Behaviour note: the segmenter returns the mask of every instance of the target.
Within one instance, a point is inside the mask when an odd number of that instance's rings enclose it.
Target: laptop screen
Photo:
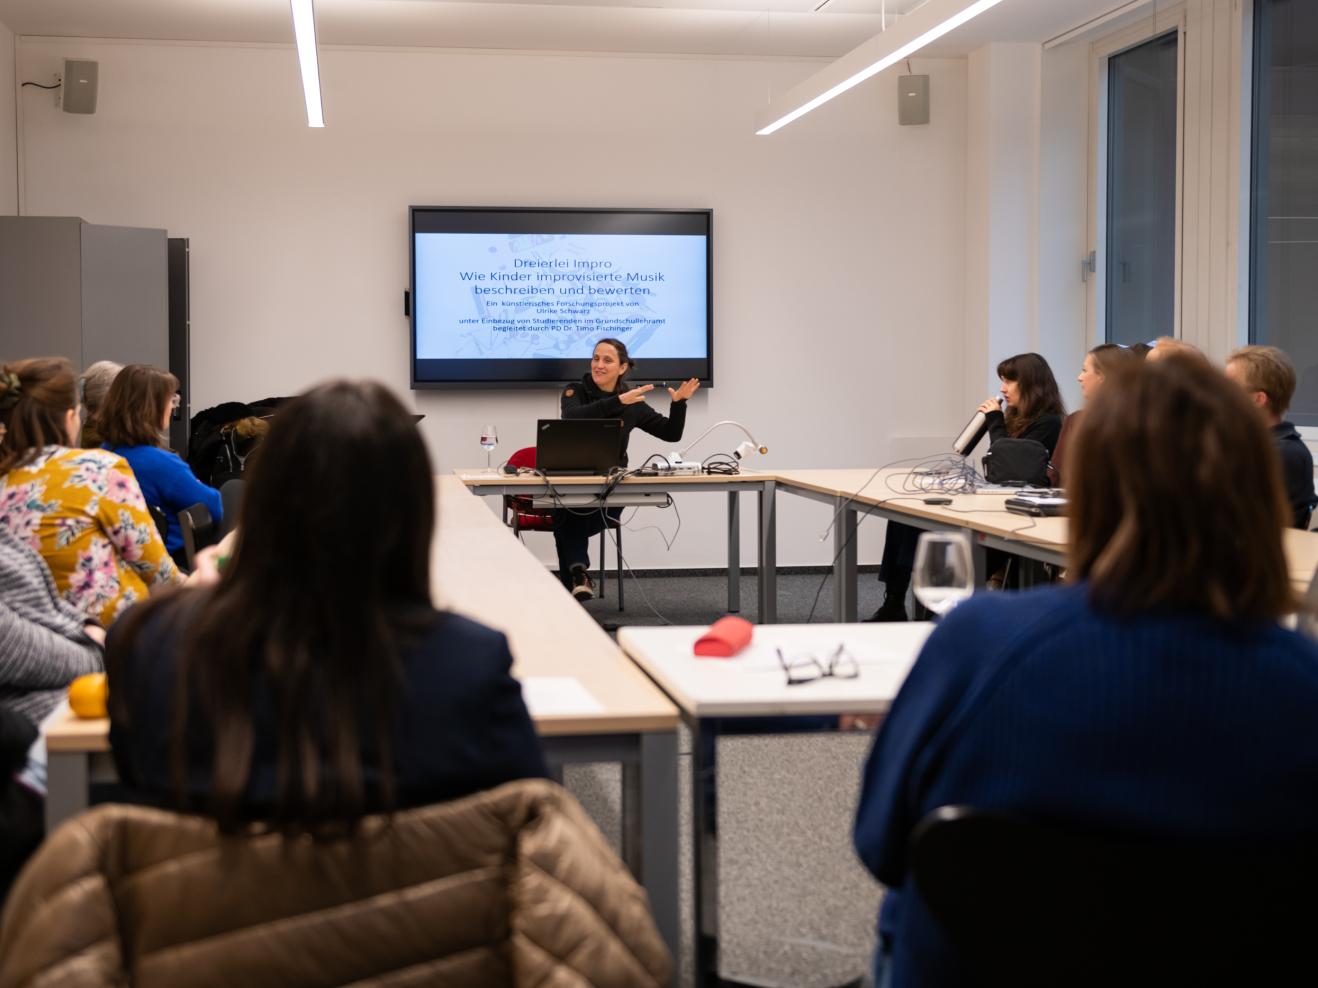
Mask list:
[[[607,419],[541,419],[537,426],[536,464],[538,469],[550,474],[606,475],[621,464],[623,426],[622,419],[611,418]]]

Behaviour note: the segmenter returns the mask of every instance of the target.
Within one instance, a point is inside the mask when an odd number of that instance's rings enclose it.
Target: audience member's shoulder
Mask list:
[[[468,647],[490,650],[501,650],[506,648],[506,639],[503,633],[474,620],[449,611],[434,611],[433,623],[430,628],[429,637],[451,645],[461,643]]]
[[[1002,651],[1017,642],[1040,642],[1072,626],[1088,609],[1084,588],[1077,586],[1055,586],[1020,592],[978,593],[957,607],[941,621],[931,637],[931,643],[942,643],[980,655]]]
[[[107,471],[112,470],[122,470],[131,471],[131,467],[126,459],[117,453],[103,448],[63,448],[60,456],[63,461],[74,467]]]
[[[1289,661],[1294,662],[1301,671],[1312,676],[1318,684],[1318,643],[1295,630],[1268,623],[1257,631],[1261,644],[1274,650]]]
[[[197,588],[176,588],[162,593],[149,601],[142,602],[129,609],[110,628],[107,634],[107,650],[123,632],[126,627],[134,626],[133,650],[136,655],[144,657],[172,656],[178,640],[196,619],[209,596],[208,590]]]

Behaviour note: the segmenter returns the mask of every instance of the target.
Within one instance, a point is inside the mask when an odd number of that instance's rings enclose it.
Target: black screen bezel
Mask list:
[[[713,272],[712,209],[425,206],[409,206],[409,279],[410,381],[412,390],[467,388],[520,388],[556,386],[579,377],[587,370],[587,359],[469,360],[418,360],[416,337],[416,234],[434,232],[585,233],[589,234],[630,233],[700,235],[706,238],[706,358],[648,358],[637,361],[637,372],[629,378],[637,383],[659,381],[675,382],[695,377],[706,387],[713,387]],[[645,229],[635,228],[643,221]]]

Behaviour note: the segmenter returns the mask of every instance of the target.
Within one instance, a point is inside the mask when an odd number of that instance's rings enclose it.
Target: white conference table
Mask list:
[[[996,549],[1018,556],[1058,566],[1065,565],[1069,526],[1066,517],[1037,518],[1008,512],[1004,506],[1009,494],[953,494],[949,505],[925,505],[926,494],[906,489],[910,470],[835,469],[779,470],[777,489],[828,504],[838,513],[834,529],[834,620],[854,622],[857,618],[857,528],[861,515],[873,515],[928,531],[963,531],[971,541],[975,558],[977,586],[985,583],[985,550]],[[1283,537],[1289,575],[1298,592],[1306,590],[1318,571],[1318,533],[1286,528]]]
[[[547,480],[535,474],[505,475],[497,469],[471,468],[458,470],[456,474],[472,491],[483,496],[530,496],[544,503],[537,506],[554,507],[560,496],[595,496],[610,491],[614,496],[597,502],[602,509],[612,504],[630,506],[628,498],[653,494],[712,492],[727,494],[727,577],[728,613],[738,613],[740,608],[740,495],[745,492],[757,493],[758,523],[758,621],[771,624],[777,620],[776,558],[776,474],[746,471],[733,475],[629,476],[614,486],[607,477],[555,475]]]
[[[623,856],[647,890],[658,928],[676,957],[679,944],[676,708],[588,614],[483,503],[454,476],[436,477],[438,520],[432,551],[432,591],[436,604],[488,624],[507,634],[514,659],[513,674],[520,680],[548,760],[555,772],[570,763],[621,763]],[[114,781],[106,720],[79,720],[70,714],[50,727],[46,737],[48,756],[47,830],[88,806],[90,781]]]
[[[887,711],[933,626],[926,622],[884,624],[757,625],[750,646],[732,658],[695,657],[693,647],[704,627],[624,627],[618,631],[618,643],[678,706],[692,734],[692,840],[695,880],[695,976],[697,988],[718,983],[718,931],[717,738],[724,734],[764,734],[838,730],[840,715],[853,714],[880,717]],[[790,686],[774,649],[782,647],[786,655],[814,654],[822,661],[841,643],[856,659],[860,675],[850,679],[831,677]]]

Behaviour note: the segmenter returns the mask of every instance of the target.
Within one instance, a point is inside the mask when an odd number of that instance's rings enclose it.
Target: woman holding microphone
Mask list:
[[[631,387],[626,375],[635,368],[624,342],[608,337],[599,341],[594,349],[589,370],[578,383],[569,384],[561,395],[561,418],[620,418],[623,423],[620,466],[627,466],[627,447],[630,434],[636,428],[667,442],[680,442],[684,429],[687,401],[699,388],[699,380],[692,378],[668,390],[672,400],[667,417],[649,407],[644,396],[654,388],[653,384]],[[593,583],[588,573],[589,558],[588,549],[589,539],[605,527],[605,512],[593,509],[588,511],[557,509],[555,516],[554,532],[561,578],[578,600],[588,600],[594,597]],[[615,519],[620,516],[622,509],[607,509],[608,517]]]
[[[1000,395],[986,399],[977,409],[986,415],[990,446],[1002,439],[1025,439],[1040,442],[1051,457],[1058,442],[1065,410],[1054,375],[1043,357],[1035,353],[1024,353],[1007,358],[998,365],[997,374],[1001,382]],[[904,601],[911,581],[918,530],[908,525],[889,522],[879,576],[885,587],[883,604],[868,620],[880,622],[909,620]],[[971,450],[967,448],[962,454],[968,456]]]

